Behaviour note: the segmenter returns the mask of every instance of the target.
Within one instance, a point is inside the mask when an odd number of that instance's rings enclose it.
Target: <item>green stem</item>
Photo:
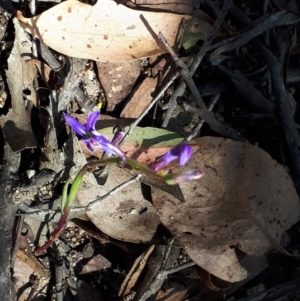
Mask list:
[[[67,180],[64,186],[61,202],[61,216],[59,221],[53,232],[51,233],[50,237],[47,242],[36,250],[36,255],[39,255],[44,252],[47,248],[51,246],[53,242],[63,231],[65,227],[72,205],[75,200],[77,192],[83,180],[84,175],[88,172],[92,172],[95,169],[100,165],[121,164],[122,160],[118,158],[109,158],[111,159],[102,160],[84,165],[80,171],[77,174],[71,186],[69,195],[67,195],[69,183],[69,180]]]
[[[61,201],[61,212],[63,212],[66,204],[67,198],[68,189],[70,181],[69,179],[68,179],[65,184],[63,190]]]

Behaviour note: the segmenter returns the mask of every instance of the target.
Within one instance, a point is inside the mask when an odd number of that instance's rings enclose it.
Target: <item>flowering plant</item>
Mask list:
[[[100,115],[99,111],[90,113],[85,126],[72,117],[65,113],[64,114],[64,118],[71,128],[80,136],[81,136],[83,141],[92,152],[94,148],[98,148],[107,154],[108,159],[100,160],[98,165],[118,164],[122,163],[124,168],[127,165],[134,169],[160,179],[170,185],[178,184],[184,181],[198,179],[202,177],[202,172],[198,170],[193,170],[180,174],[171,174],[168,169],[169,164],[177,159],[180,166],[186,165],[192,156],[192,147],[188,144],[183,142],[175,146],[162,156],[155,162],[147,166],[127,157],[119,148],[116,144],[122,139],[123,134],[119,131],[111,143],[104,136],[98,133],[95,129],[96,122]],[[36,250],[36,254],[38,255],[45,251],[60,234],[63,230],[65,225],[73,203],[75,200],[77,191],[83,179],[84,174],[88,171],[88,163],[80,171],[75,178],[71,186],[70,193],[67,193],[69,184],[69,180],[66,183],[63,190],[61,202],[61,217],[57,226],[46,243],[41,247]],[[113,156],[118,158],[109,158]]]

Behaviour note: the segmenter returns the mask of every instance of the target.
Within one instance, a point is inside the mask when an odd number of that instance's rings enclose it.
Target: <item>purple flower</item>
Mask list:
[[[123,127],[121,126],[114,126],[113,130],[114,134],[114,137],[113,137],[111,142],[115,145],[119,145],[119,144],[125,135],[125,132]]]
[[[171,149],[154,163],[150,166],[151,169],[155,171],[159,171],[163,169],[168,166],[171,162],[177,159],[178,159],[178,164],[181,166],[185,165],[190,159],[192,155],[192,148],[189,144],[185,143],[180,143]]]
[[[65,113],[64,112],[64,117],[66,121],[69,125],[77,134],[81,136],[83,141],[87,146],[89,150],[93,152],[93,147],[98,148],[107,153],[122,158],[123,162],[127,161],[126,160],[125,154],[115,145],[109,141],[102,135],[95,130],[95,126],[96,122],[100,115],[100,111],[96,111],[91,113],[88,118],[85,126],[72,117]]]

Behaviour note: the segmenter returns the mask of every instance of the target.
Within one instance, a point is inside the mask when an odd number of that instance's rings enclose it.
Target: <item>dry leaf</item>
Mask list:
[[[15,261],[14,270],[14,287],[15,291],[19,296],[18,301],[24,301],[28,300],[27,298],[31,290],[30,283],[30,275],[32,275],[34,271],[33,269],[22,260],[17,257]]]
[[[141,71],[140,60],[135,60],[135,61],[119,63],[108,62],[108,63],[101,62],[97,62],[98,75],[106,95],[107,101],[107,111],[113,111],[115,108],[115,106],[125,99],[130,93]]]
[[[153,237],[159,224],[159,219],[152,204],[143,197],[140,183],[134,183],[102,201],[90,211],[86,212],[90,219],[96,227],[106,234],[116,239],[134,243],[149,242]],[[82,207],[102,196],[132,177],[126,171],[116,166],[111,166],[107,181],[104,186],[94,185],[82,185],[77,194],[77,199]]]
[[[44,285],[46,281],[49,281],[47,269],[39,262],[33,254],[29,254],[19,249],[17,251],[17,255],[14,266],[14,277],[15,281],[14,284],[14,288],[18,295],[18,301],[26,301],[31,290],[30,280],[30,276],[36,274],[40,280],[40,284],[38,288],[38,293]]]
[[[7,81],[11,96],[12,101],[11,108],[6,116],[2,115],[0,119],[4,134],[7,141],[12,150],[16,152],[26,148],[36,147],[36,141],[32,130],[30,116],[26,110],[24,104],[23,90],[26,89],[30,92],[31,101],[34,102],[35,96],[34,88],[32,84],[33,80],[36,76],[36,70],[32,63],[26,62],[29,58],[27,53],[31,53],[31,43],[27,36],[26,32],[21,28],[18,21],[14,18],[15,32],[16,36],[13,48],[8,61],[8,69],[6,73]]]
[[[53,78],[54,76],[54,72],[52,68],[43,62],[36,59],[31,59],[27,62],[30,62],[34,64],[37,68],[44,81],[49,88],[49,89],[54,90],[55,90],[55,83]]]
[[[137,87],[133,93],[133,95],[129,100],[123,109],[121,115],[121,117],[132,118],[138,118],[144,111],[149,105],[154,97],[153,92],[155,91],[157,84],[158,78],[152,78],[148,77]]]
[[[17,251],[17,255],[18,259],[22,261],[28,265],[35,273],[42,277],[47,278],[48,278],[48,272],[46,268],[39,262],[33,254],[30,254],[22,250],[18,249]]]
[[[198,182],[186,182],[179,185],[186,202],[180,202],[169,194],[157,189],[152,188],[152,199],[162,222],[181,243],[190,257],[200,266],[212,274],[226,281],[233,282],[240,281],[248,277],[248,272],[240,264],[235,252],[236,248],[251,256],[263,256],[279,244],[282,234],[299,220],[299,199],[294,187],[293,183],[284,168],[274,160],[264,151],[250,144],[226,139],[211,137],[204,137],[197,140],[201,147],[184,170],[193,169],[201,169],[204,173],[204,177]],[[176,167],[173,172],[180,172]]]
[[[207,14],[203,11],[196,8],[198,5],[198,1],[190,0],[182,0],[178,1],[170,0],[134,0],[130,1],[125,2],[127,6],[135,8],[149,8],[154,11],[163,11],[181,14],[192,15],[196,17],[197,19],[206,21],[212,24],[214,23],[214,20]]]
[[[92,258],[83,266],[81,271],[80,273],[81,275],[90,273],[95,272],[99,272],[104,269],[112,267],[111,266],[111,262],[105,257],[100,254],[98,254]],[[83,263],[78,263],[79,266],[83,265],[81,264]]]
[[[118,295],[119,297],[123,297],[127,295],[132,291],[138,280],[141,274],[144,270],[147,263],[149,257],[153,251],[155,247],[155,245],[150,245],[147,250],[138,257],[135,261],[133,265],[128,273],[125,278],[120,288]]]
[[[156,296],[155,301],[181,301],[186,300],[186,298],[189,293],[189,288],[187,288],[184,284],[177,282],[172,281],[174,282],[169,282],[158,292]]]
[[[100,0],[93,6],[77,1],[70,0],[57,5],[32,19],[23,17],[21,12],[18,12],[17,16],[23,26],[26,30],[52,48],[59,52],[72,57],[91,59],[98,61],[111,62],[130,61],[163,53],[167,53],[164,47],[155,36],[161,31],[170,44],[175,46],[183,19],[188,20],[191,16],[168,13],[161,13],[145,11],[133,10],[117,3],[111,0]]]

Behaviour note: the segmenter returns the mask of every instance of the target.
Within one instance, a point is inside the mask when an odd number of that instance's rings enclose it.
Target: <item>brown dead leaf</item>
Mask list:
[[[134,183],[115,194],[105,199],[96,206],[90,211],[86,212],[92,222],[104,233],[116,239],[134,243],[149,242],[153,237],[159,224],[159,219],[152,204],[143,197],[140,183]],[[107,181],[104,186],[94,185],[82,185],[77,194],[78,201],[82,207],[102,196],[110,191],[120,184],[130,179],[131,176],[124,170],[115,166],[111,166]]]
[[[241,281],[249,276],[247,270],[241,266],[235,252],[236,248],[251,256],[263,256],[279,244],[282,234],[299,220],[299,199],[291,179],[283,167],[262,150],[250,144],[226,139],[211,137],[204,137],[197,140],[201,147],[184,170],[193,169],[201,169],[204,173],[204,177],[198,182],[186,182],[179,185],[186,202],[180,202],[169,194],[153,188],[152,199],[162,222],[182,244],[188,254],[198,265],[212,274],[226,281],[231,282]],[[173,172],[180,172],[176,167]]]
[[[185,285],[178,282],[174,282],[174,281],[166,284],[163,289],[159,291],[155,299],[155,301],[181,301],[186,300],[186,298],[189,292],[189,290]]]
[[[119,297],[123,297],[127,295],[131,292],[133,288],[136,284],[141,274],[144,270],[147,263],[149,257],[153,251],[155,247],[155,245],[150,245],[147,250],[136,259],[128,274],[126,276],[120,288],[118,295]]]
[[[94,272],[100,271],[103,269],[109,268],[111,267],[111,263],[108,259],[103,256],[99,254],[90,259],[84,266],[83,266],[81,271],[80,274],[86,274]],[[79,264],[80,266],[80,263]]]
[[[107,111],[113,111],[116,105],[125,99],[130,93],[141,71],[140,60],[135,60],[135,61],[119,63],[109,62],[106,63],[102,62],[97,62],[98,75],[106,95],[107,101]]]
[[[121,117],[130,118],[138,118],[144,111],[149,105],[154,97],[153,92],[155,91],[157,84],[158,80],[157,76],[156,78],[152,78],[148,77],[137,87],[133,93],[133,95],[129,100],[123,109],[121,115]]]
[[[49,280],[47,270],[35,257],[33,254],[30,254],[21,250],[17,250],[17,255],[14,266],[14,273],[13,275],[15,280],[14,283],[14,288],[18,296],[18,301],[25,301],[29,299],[28,297],[31,291],[32,285],[32,276],[35,275],[37,276],[33,277],[39,279],[39,284],[37,288],[37,293],[41,292],[43,288]]]
[[[48,272],[46,268],[39,262],[33,254],[30,254],[22,250],[18,249],[17,252],[17,258],[28,265],[31,269],[41,277],[48,278]]]
[[[30,281],[30,275],[34,272],[30,266],[29,266],[23,261],[18,258],[17,257],[15,262],[14,269],[14,277],[15,281],[14,286],[15,291],[19,296],[18,301],[26,301],[29,294],[31,290]],[[22,289],[22,291],[19,290]]]
[[[52,48],[59,52],[69,56],[89,59],[106,62],[113,62],[130,61],[155,55],[166,53],[165,49],[155,36],[161,31],[171,46],[175,45],[180,26],[183,20],[191,19],[191,16],[168,13],[160,13],[154,12],[133,10],[117,3],[111,0],[103,0],[99,1],[93,6],[73,0],[69,0],[57,5],[32,19],[23,17],[21,11],[18,12],[17,17],[26,30]]]
[[[26,110],[24,103],[23,90],[26,90],[30,92],[29,99],[35,105],[35,93],[33,85],[33,81],[36,76],[36,70],[32,63],[26,62],[29,58],[27,53],[31,53],[31,42],[24,31],[20,26],[18,21],[14,18],[15,32],[16,36],[13,48],[8,61],[8,69],[6,73],[7,81],[11,96],[12,107],[6,116],[2,115],[0,118],[1,126],[3,130],[6,140],[14,152],[27,148],[36,147],[36,142],[31,125],[30,115]]]
[[[173,63],[173,61],[172,57],[170,55],[164,54],[166,55],[162,55],[154,57],[149,58],[149,65],[151,68],[151,73],[153,77],[156,77],[160,71],[163,75],[165,77],[166,72],[169,73],[170,73],[170,69],[171,65],[173,70],[172,75],[176,69],[175,70],[176,66],[171,64]]]
[[[55,86],[54,79],[53,81],[53,76],[54,72],[53,69],[43,62],[40,61],[36,59],[31,59],[27,62],[30,62],[34,64],[37,68],[44,81],[51,90],[54,90]]]
[[[89,235],[97,239],[101,243],[110,243],[115,245],[121,248],[124,252],[129,253],[130,253],[126,243],[119,241],[109,237],[101,232],[96,226],[89,221],[89,217],[85,214],[84,215],[84,220],[82,215],[78,218],[72,219],[73,223],[79,227]]]
[[[157,11],[163,11],[176,13],[196,16],[198,19],[207,21],[208,22],[212,23],[214,22],[212,18],[203,11],[196,9],[197,3],[195,6],[195,1],[193,0],[179,0],[181,1],[167,0],[162,1],[160,0],[135,0],[131,1],[127,1],[126,3],[129,7],[140,8],[151,8],[154,12],[156,8]]]

